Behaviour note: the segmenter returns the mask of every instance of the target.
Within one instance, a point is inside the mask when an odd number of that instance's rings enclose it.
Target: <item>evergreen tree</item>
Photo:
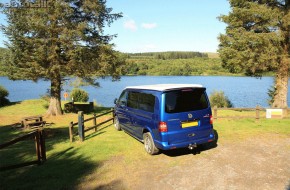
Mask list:
[[[12,79],[27,79],[36,81],[42,77],[51,81],[51,86],[50,91],[51,95],[50,104],[47,113],[49,115],[60,115],[62,112],[60,101],[61,97],[61,84],[64,77],[71,75],[80,77],[93,83],[92,76],[104,76],[111,75],[114,79],[118,79],[120,70],[119,66],[121,62],[116,53],[112,50],[112,46],[109,42],[114,36],[104,34],[103,28],[107,25],[109,26],[112,22],[121,17],[121,14],[116,14],[112,13],[112,8],[106,8],[106,0],[47,0],[45,7],[12,7],[8,8],[2,4],[2,12],[7,15],[8,26],[2,26],[3,31],[9,39],[9,43],[6,44],[11,53],[11,61],[7,60],[5,65],[8,76]],[[35,3],[38,1],[27,1],[19,0],[15,3],[25,5],[25,2]]]
[[[290,0],[229,0],[231,8],[229,15],[222,15],[219,19],[228,25],[226,28],[226,34],[219,36],[220,44],[219,52],[224,66],[234,73],[244,72],[248,75],[261,77],[265,71],[276,71],[276,81],[274,86],[275,92],[272,107],[287,108],[288,79],[289,75],[289,52],[290,24]]]

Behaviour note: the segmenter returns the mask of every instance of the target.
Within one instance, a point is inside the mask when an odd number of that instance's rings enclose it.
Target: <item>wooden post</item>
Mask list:
[[[69,132],[70,142],[73,142],[73,122],[71,121],[69,125]]]
[[[96,113],[95,114],[94,112],[93,117],[94,115],[93,124],[95,126],[94,130],[95,128],[95,133],[97,130],[97,126]]]
[[[260,108],[258,104],[256,107],[256,120],[259,120],[260,116]]]
[[[41,157],[42,161],[46,161],[46,153],[45,138],[45,131],[41,129],[38,129],[38,132],[40,136],[40,149]]]
[[[35,131],[34,134],[35,142],[36,152],[38,164],[39,166],[41,164],[41,160],[40,147],[39,139],[39,135],[38,131]]]
[[[78,128],[79,136],[81,141],[84,141],[84,118],[83,111],[79,111],[78,114]]]
[[[214,106],[214,119],[217,120],[217,106]]]

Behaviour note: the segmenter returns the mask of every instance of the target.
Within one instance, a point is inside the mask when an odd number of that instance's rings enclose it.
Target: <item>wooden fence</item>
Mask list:
[[[215,120],[219,118],[228,118],[235,119],[252,118],[256,118],[254,119],[259,120],[259,119],[263,117],[261,117],[261,112],[265,112],[266,110],[266,108],[263,108],[259,106],[256,106],[256,108],[217,108],[216,105],[213,109],[213,117]],[[243,116],[232,115],[230,116],[218,116],[218,110],[230,110],[243,112],[241,111],[254,111],[255,113],[255,114]],[[287,116],[281,116],[281,118],[290,118]],[[289,114],[290,109],[286,109],[286,113],[288,112]]]
[[[113,113],[113,109],[105,113],[97,115],[95,113],[92,118],[84,119],[83,111],[79,111],[78,114],[78,122],[75,123],[71,122],[70,121],[69,128],[69,133],[70,141],[73,142],[73,137],[79,135],[80,139],[80,141],[84,141],[85,137],[85,132],[92,130],[93,130],[96,132],[98,127],[114,119]],[[112,118],[110,118],[100,123],[97,123],[97,118],[101,117],[110,113],[111,113],[112,113]],[[87,126],[85,130],[85,122],[91,121],[92,119],[93,123],[93,126],[88,127]],[[74,132],[74,126],[78,126],[78,131],[76,132]]]
[[[38,160],[29,162],[18,164],[6,166],[2,166],[0,167],[0,171],[1,171],[18,168],[31,165],[37,164],[39,165],[46,161],[46,150],[45,143],[44,130],[42,129],[38,129],[36,130],[31,132],[27,134],[10,141],[0,145],[0,149],[3,149],[16,143],[28,139],[34,138],[36,150],[37,159]]]

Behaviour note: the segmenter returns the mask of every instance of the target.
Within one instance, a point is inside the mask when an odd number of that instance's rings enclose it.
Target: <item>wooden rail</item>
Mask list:
[[[93,117],[86,119],[84,119],[83,111],[79,111],[78,114],[78,122],[74,123],[73,121],[69,123],[69,132],[70,142],[73,142],[74,136],[80,135],[79,136],[81,141],[84,141],[85,136],[85,132],[87,132],[91,130],[93,130],[96,132],[98,127],[104,124],[113,120],[113,109],[105,113],[97,115],[95,113]],[[98,124],[96,119],[105,115],[110,114],[108,113],[112,113],[112,118],[106,120]],[[93,121],[93,126],[87,127],[85,130],[84,124],[89,121]],[[76,132],[74,132],[74,126],[78,126],[78,131]]]
[[[21,123],[22,127],[26,128],[24,129],[36,126],[38,127],[39,126],[44,126],[46,122],[44,121],[43,120],[43,116],[41,115],[37,115],[35,116],[23,117],[21,121]]]
[[[26,162],[24,163],[0,167],[0,171],[4,171],[6,170],[18,168],[31,165],[37,164],[39,165],[46,161],[46,150],[45,143],[44,130],[42,129],[38,129],[36,130],[31,132],[27,134],[0,145],[0,149],[3,149],[19,142],[27,139],[34,138],[36,150],[37,159],[36,161]]]
[[[254,119],[259,120],[261,117],[261,111],[266,111],[266,108],[263,108],[259,106],[256,106],[256,108],[217,108],[216,105],[213,109],[213,117],[215,120],[219,118],[228,118],[235,119],[252,118],[256,118]],[[225,110],[242,111],[255,111],[255,115],[249,116],[218,116],[218,110]],[[286,109],[286,113],[290,111],[290,109]],[[289,118],[286,116],[282,117],[285,118]]]

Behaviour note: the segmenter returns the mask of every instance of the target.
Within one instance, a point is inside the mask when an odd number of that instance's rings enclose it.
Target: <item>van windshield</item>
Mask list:
[[[183,89],[166,92],[165,93],[165,109],[166,113],[172,113],[185,112],[199,110],[204,109],[208,107],[207,96],[206,98],[205,88],[190,88],[186,89]]]

